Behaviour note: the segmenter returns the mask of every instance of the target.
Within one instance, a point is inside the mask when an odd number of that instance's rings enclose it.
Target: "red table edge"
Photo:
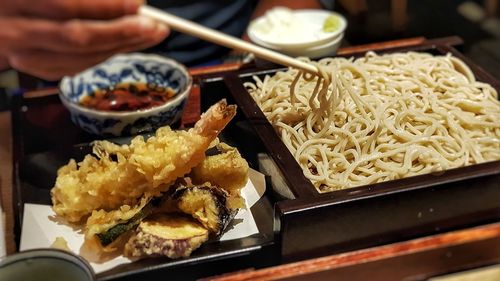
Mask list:
[[[234,281],[267,280],[285,279],[292,277],[298,277],[320,272],[329,271],[357,264],[365,263],[406,256],[408,255],[430,251],[438,249],[444,249],[455,246],[460,245],[470,244],[495,238],[500,247],[500,222],[467,229],[449,232],[386,245],[312,259],[257,270],[251,269],[200,279],[204,281]],[[500,253],[498,253],[497,262],[500,262]]]

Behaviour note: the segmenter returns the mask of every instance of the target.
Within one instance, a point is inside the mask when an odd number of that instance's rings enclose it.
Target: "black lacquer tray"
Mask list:
[[[261,162],[261,169],[271,176],[275,193],[279,199],[275,206],[275,229],[279,234],[281,256],[287,261],[358,249],[485,223],[500,220],[500,161],[491,162],[453,169],[442,172],[412,177],[322,194],[318,193],[309,180],[304,177],[301,169],[262,112],[244,88],[243,82],[252,81],[251,77],[272,74],[281,68],[227,73],[220,78],[236,101],[256,133],[262,141],[268,152]],[[474,64],[450,45],[429,42],[410,47],[383,49],[379,53],[414,51],[428,52],[436,55],[450,53],[464,61],[474,73],[477,80],[489,83],[499,92],[500,84],[496,79]],[[365,53],[352,53],[347,56],[361,56]]]
[[[13,115],[14,167],[14,183],[15,233],[18,246],[20,237],[24,203],[32,203],[50,205],[50,192],[55,180],[57,169],[71,158],[79,160],[86,154],[91,152],[90,142],[99,138],[85,133],[71,123],[68,113],[59,100],[57,94],[51,94],[40,97],[15,97],[12,111]],[[203,245],[188,258],[173,260],[166,258],[152,258],[121,265],[97,275],[100,280],[191,280],[202,277],[249,267],[260,267],[275,264],[277,251],[274,246],[273,219],[273,210],[267,196],[263,196],[251,209],[253,215],[260,233],[245,238],[220,242],[210,241]],[[241,133],[246,126],[241,112],[223,132],[221,139],[238,147],[246,146],[246,149],[240,149],[252,167],[258,167],[258,162],[250,163],[251,159],[255,159],[256,151],[247,145],[247,138]],[[210,102],[201,98],[201,110],[207,109],[213,102],[220,100],[222,96],[201,88],[201,92],[210,97]],[[112,142],[127,143],[131,137],[111,139]]]
[[[238,114],[221,136],[237,147],[253,168],[268,174],[268,187],[265,196],[251,209],[261,233],[247,238],[205,245],[187,259],[174,261],[166,259],[150,259],[118,267],[98,275],[101,280],[144,280],[151,279],[186,280],[228,272],[250,267],[262,267],[289,261],[354,250],[496,221],[500,221],[500,161],[449,170],[439,174],[425,175],[323,194],[318,194],[310,182],[302,175],[302,171],[263,114],[243,87],[243,82],[250,81],[253,75],[271,74],[283,68],[275,65],[259,65],[254,68],[199,76],[195,78],[201,89],[201,111],[222,98],[238,105]],[[84,133],[70,122],[68,114],[55,94],[42,97],[28,98],[16,98],[13,106],[14,150],[14,196],[16,219],[16,234],[19,239],[23,203],[50,204],[49,191],[54,181],[56,169],[73,157],[79,158],[89,151],[89,143],[97,137]],[[466,62],[479,80],[489,83],[499,91],[500,85],[498,81],[465,58],[454,48],[445,44],[437,44],[438,40],[409,47],[384,49],[378,52],[423,51],[438,54],[452,53]],[[360,56],[364,53],[350,53],[349,56]]]

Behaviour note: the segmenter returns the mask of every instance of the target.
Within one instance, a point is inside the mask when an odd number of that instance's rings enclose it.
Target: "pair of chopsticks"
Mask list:
[[[319,74],[319,69],[315,66],[280,53],[258,46],[240,39],[206,27],[185,19],[176,16],[163,11],[159,9],[145,5],[139,8],[139,14],[149,17],[158,21],[166,23],[170,28],[179,32],[191,35],[207,41],[233,49],[250,52],[256,56],[276,63],[300,69],[313,74]]]

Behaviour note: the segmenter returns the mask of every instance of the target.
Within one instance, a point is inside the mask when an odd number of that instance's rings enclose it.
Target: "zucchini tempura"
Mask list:
[[[188,131],[174,131],[167,127],[159,128],[155,135],[147,140],[140,136],[134,138],[129,145],[120,146],[106,141],[98,141],[94,143],[94,156],[88,155],[78,164],[73,160],[59,169],[55,185],[51,191],[54,212],[71,222],[77,222],[90,215],[92,211],[102,209],[108,211],[118,208],[123,205],[135,206],[143,196],[150,197],[157,196],[169,189],[170,185],[178,178],[188,173],[205,158],[205,152],[211,143],[234,116],[236,112],[236,106],[232,105],[228,106],[224,99],[208,109],[194,127]]]

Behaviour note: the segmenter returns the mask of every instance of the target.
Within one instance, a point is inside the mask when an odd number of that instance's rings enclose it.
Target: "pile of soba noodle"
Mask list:
[[[370,52],[358,59],[328,58],[313,63],[320,68],[321,77],[305,74],[295,69],[279,72],[271,77],[267,76],[262,80],[254,76],[255,83],[245,83],[246,88],[275,128],[290,151],[303,169],[305,176],[310,179],[319,192],[325,192],[421,174],[500,159],[500,104],[495,90],[490,85],[476,81],[472,72],[462,61],[450,55],[440,56],[414,52],[380,55]]]

